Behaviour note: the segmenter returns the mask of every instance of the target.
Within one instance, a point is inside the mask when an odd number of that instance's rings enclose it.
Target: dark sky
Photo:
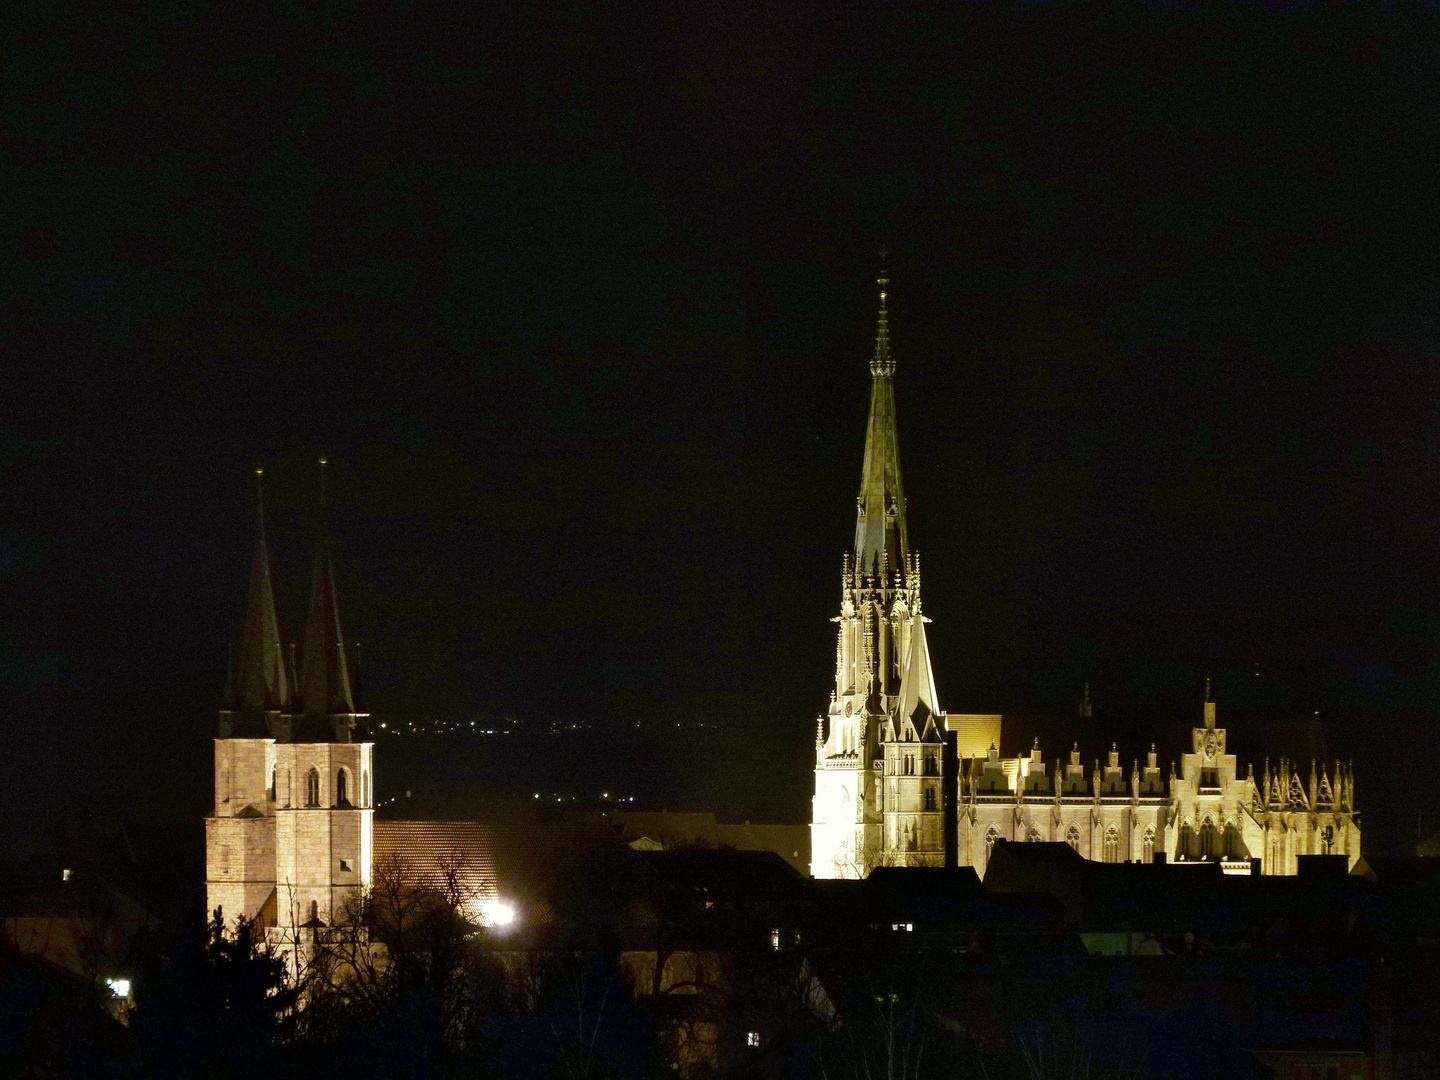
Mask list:
[[[380,716],[573,718],[595,725],[586,743],[513,761],[390,749],[389,783],[623,787],[649,799],[712,799],[756,817],[807,821],[814,718],[829,696],[840,557],[852,535],[873,334],[876,250],[889,246],[902,451],[943,703],[952,711],[1001,711],[1096,755],[1117,738],[1127,761],[1198,714],[1201,678],[1213,672],[1234,748],[1257,760],[1319,716],[1336,751],[1356,759],[1368,835],[1393,843],[1440,806],[1431,778],[1440,694],[1436,589],[1440,38],[1434,13],[1024,5],[725,5],[654,7],[418,4],[245,6],[232,16],[185,4],[16,9],[3,64],[4,369],[0,533],[0,808],[12,834],[32,833],[71,802],[154,818],[198,816],[209,791],[208,741],[255,536],[250,468],[265,465],[271,527],[298,620],[317,523],[314,458],[331,456],[343,616],[362,646],[366,703]],[[1098,707],[1088,731],[1065,723],[1087,678]]]

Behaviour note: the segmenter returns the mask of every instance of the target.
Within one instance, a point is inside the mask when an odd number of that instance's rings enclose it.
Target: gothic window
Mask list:
[[[1155,832],[1153,827],[1147,827],[1142,840],[1142,862],[1146,864],[1153,863],[1155,850]]]
[[[343,768],[336,771],[336,806],[345,806],[349,805],[348,791],[348,777],[346,772]]]
[[[1193,829],[1189,823],[1185,823],[1180,829],[1176,849],[1176,857],[1177,861],[1188,859],[1192,851],[1193,839]]]
[[[987,830],[984,837],[985,854],[987,865],[995,843],[999,837],[998,832],[995,826],[991,825]]]
[[[1325,826],[1321,831],[1319,839],[1320,854],[1330,855],[1335,853],[1334,830],[1332,826]]]
[[[904,757],[904,775],[914,775],[915,769],[915,760],[913,754],[906,754]]]
[[[270,781],[269,798],[271,802],[275,802],[278,794],[278,767],[272,765],[272,771]]]
[[[1223,853],[1226,858],[1233,859],[1244,858],[1242,843],[1238,829],[1234,823],[1228,823],[1224,832],[1224,849]]]
[[[1105,832],[1103,844],[1103,861],[1107,863],[1119,863],[1120,843],[1118,831],[1114,826],[1110,826]]]
[[[310,904],[309,918],[311,922],[318,921],[318,901],[312,900]]]
[[[1216,853],[1216,829],[1213,821],[1208,818],[1202,824],[1199,835],[1199,854],[1201,859],[1211,859]]]
[[[1065,836],[1065,842],[1074,850],[1078,852],[1080,841],[1080,835],[1077,827],[1072,824],[1067,830]]]
[[[925,791],[925,811],[934,811],[937,809],[936,802],[936,795],[934,787],[927,787]]]
[[[306,796],[306,807],[318,807],[320,803],[320,777],[316,768],[312,767],[307,775]]]

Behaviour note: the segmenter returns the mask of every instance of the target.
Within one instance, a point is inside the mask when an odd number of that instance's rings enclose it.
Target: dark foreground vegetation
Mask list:
[[[286,929],[208,920],[169,934],[155,927],[132,936],[133,987],[127,998],[25,952],[14,916],[0,964],[0,1074],[37,1077],[513,1077],[517,1080],[607,1080],[622,1077],[812,1077],[822,1080],[1083,1077],[1406,1077],[1432,1074],[1440,999],[1432,982],[1440,922],[1440,871],[1428,859],[1377,860],[1348,875],[1342,862],[1317,862],[1295,879],[1224,877],[1216,867],[1096,866],[1042,844],[1006,845],[983,886],[970,870],[878,868],[865,882],[810,882],[770,853],[705,850],[635,852],[619,844],[590,851],[581,862],[515,888],[516,921],[487,926],[458,871],[420,888],[399,860],[377,867],[371,887],[331,921]]]

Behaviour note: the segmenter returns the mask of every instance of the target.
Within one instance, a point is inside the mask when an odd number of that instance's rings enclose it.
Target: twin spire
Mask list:
[[[285,626],[274,560],[268,551],[262,497],[258,538],[241,636],[221,715],[221,737],[270,737],[290,741],[348,741],[356,712],[349,661],[338,611],[328,526],[324,529],[316,558],[310,603],[298,659],[294,656],[294,645],[285,646]],[[321,458],[322,511],[326,460]]]

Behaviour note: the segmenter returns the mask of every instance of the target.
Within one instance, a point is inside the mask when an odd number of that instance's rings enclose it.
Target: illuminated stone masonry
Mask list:
[[[233,926],[240,919],[259,923],[272,943],[291,954],[321,927],[333,924],[351,898],[370,883],[373,860],[373,743],[355,738],[356,726],[367,717],[354,707],[349,658],[342,636],[328,551],[317,559],[312,596],[298,660],[286,646],[274,566],[268,554],[262,523],[240,643],[231,670],[215,741],[215,805],[206,822],[207,907]]]
[[[827,715],[817,719],[811,873],[816,878],[862,878],[877,866],[973,865],[982,876],[995,840],[1066,842],[1085,858],[1110,862],[1219,860],[1228,873],[1295,874],[1300,854],[1344,854],[1353,867],[1361,852],[1352,771],[1335,763],[1303,771],[1288,761],[1257,779],[1252,768],[1241,778],[1207,687],[1202,724],[1193,729],[1193,749],[1164,780],[1152,745],[1143,768],[1136,760],[1127,773],[1113,744],[1106,763],[1086,771],[1077,748],[1047,771],[1038,744],[1026,758],[1000,758],[1001,716],[948,715],[939,708],[922,611],[920,559],[909,547],[898,447],[894,387],[895,362],[889,350],[886,279],[882,277],[870,407],[853,548],[843,559],[834,687]],[[1088,693],[1081,715],[1089,716]]]

